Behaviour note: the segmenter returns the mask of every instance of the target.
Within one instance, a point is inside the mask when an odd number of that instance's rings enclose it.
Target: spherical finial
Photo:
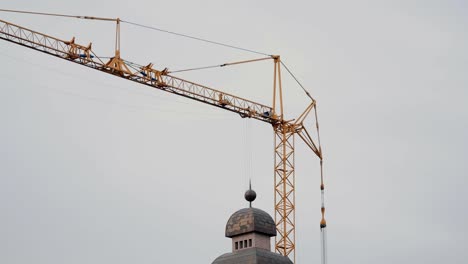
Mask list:
[[[246,191],[244,196],[245,198],[249,203],[250,207],[252,207],[252,203],[256,198],[256,192],[252,190],[251,185],[251,180],[249,180],[249,190]]]
[[[254,190],[250,189],[246,191],[244,196],[247,201],[251,203],[252,202],[256,199],[256,192]]]

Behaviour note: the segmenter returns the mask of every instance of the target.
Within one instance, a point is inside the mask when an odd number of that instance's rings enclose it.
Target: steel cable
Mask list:
[[[268,56],[272,55],[268,54],[261,52],[256,51],[249,49],[244,48],[223,43],[210,40],[189,35],[175,32],[155,27],[151,26],[144,25],[137,23],[124,20],[121,20],[122,23],[125,23],[140,27],[149,29],[157,31],[175,35],[191,39],[208,43],[221,46],[244,51],[257,54]]]

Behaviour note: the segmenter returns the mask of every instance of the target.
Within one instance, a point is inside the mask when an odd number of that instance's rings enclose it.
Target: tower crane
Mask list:
[[[105,18],[41,13],[24,11],[0,10],[1,11],[80,18],[116,22],[116,34],[114,56],[108,59],[99,56],[94,53],[91,43],[87,45],[78,44],[74,37],[69,40],[64,40],[5,21],[0,19],[0,39],[38,51],[109,74],[154,88],[158,90],[181,96],[203,103],[239,114],[243,118],[251,118],[271,125],[274,132],[274,199],[275,221],[278,235],[275,241],[275,251],[288,257],[296,264],[296,223],[295,213],[296,209],[295,192],[295,139],[297,135],[320,161],[320,173],[321,181],[320,185],[322,201],[320,226],[322,243],[321,254],[323,264],[327,263],[326,244],[326,228],[324,199],[323,160],[317,117],[317,107],[316,100],[304,89],[311,102],[296,119],[286,119],[283,104],[283,90],[281,76],[282,65],[289,71],[279,55],[272,55],[261,58],[218,65],[221,67],[265,60],[273,60],[273,98],[271,106],[255,102],[247,99],[174,76],[168,69],[158,70],[150,63],[145,66],[139,66],[135,69],[135,63],[128,62],[121,57],[120,48],[120,26],[122,22],[132,23],[116,18]],[[313,139],[303,122],[310,116],[311,112],[315,115],[315,122],[317,133],[317,138]]]

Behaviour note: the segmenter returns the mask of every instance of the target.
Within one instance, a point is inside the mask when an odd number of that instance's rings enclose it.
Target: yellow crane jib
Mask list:
[[[265,60],[274,60],[273,97],[272,106],[259,103],[171,75],[168,69],[158,70],[154,69],[152,62],[145,66],[132,67],[138,65],[121,59],[120,46],[120,19],[113,19],[40,13],[34,12],[22,12],[25,13],[60,16],[111,21],[116,21],[115,55],[106,62],[93,52],[91,43],[87,46],[77,44],[74,37],[69,41],[62,40],[0,19],[0,39],[29,48],[97,70],[160,90],[178,95],[236,113],[242,117],[256,119],[272,125],[274,132],[274,198],[275,218],[276,228],[278,232],[275,243],[275,250],[279,253],[290,258],[295,263],[296,238],[295,217],[295,135],[298,135],[320,160],[322,204],[321,208],[322,218],[320,224],[323,237],[322,241],[326,241],[326,230],[324,198],[323,161],[317,116],[316,102],[303,87],[307,95],[312,101],[298,118],[290,120],[284,120],[283,96],[281,76],[281,67],[283,66],[291,73],[287,67],[282,62],[280,56],[270,56],[263,58],[222,64],[204,68],[221,67]],[[304,125],[304,121],[314,110],[317,133],[317,141],[311,136]],[[325,242],[323,242],[322,261],[326,261],[326,251]]]

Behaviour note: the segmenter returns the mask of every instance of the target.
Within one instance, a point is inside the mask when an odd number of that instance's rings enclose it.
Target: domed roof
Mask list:
[[[211,264],[248,264],[252,263],[259,264],[293,264],[291,260],[287,257],[285,257],[279,254],[271,252],[267,250],[256,248],[247,249],[238,251],[231,253],[224,254],[214,260]]]
[[[229,219],[226,225],[226,229],[225,233],[226,237],[231,238],[235,236],[252,232],[262,233],[262,234],[270,236],[276,236],[276,227],[274,222],[271,216],[267,213],[262,210],[255,208],[244,208],[234,213]]]

